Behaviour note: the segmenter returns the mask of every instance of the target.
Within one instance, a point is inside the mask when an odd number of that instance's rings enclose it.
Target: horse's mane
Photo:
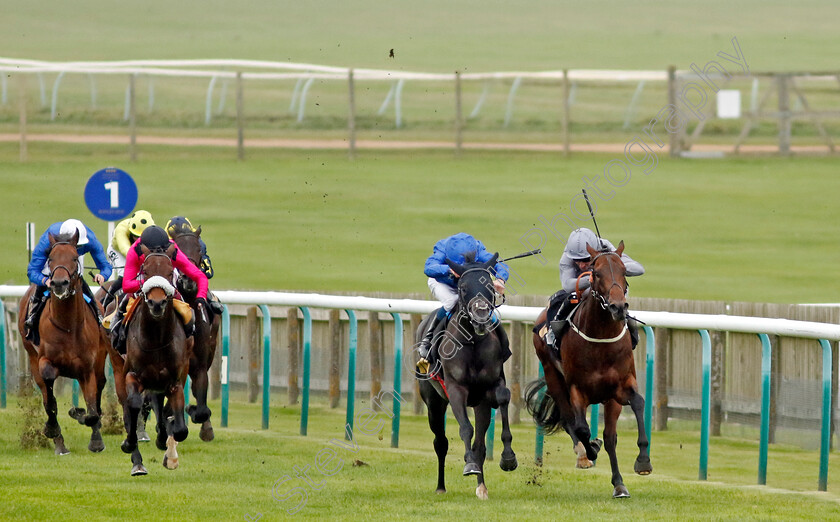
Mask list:
[[[74,234],[70,233],[63,233],[65,234],[60,234],[54,235],[54,236],[56,243],[70,243],[71,240]]]
[[[477,255],[477,251],[471,251],[464,254],[465,260],[465,264],[468,263],[474,263]]]

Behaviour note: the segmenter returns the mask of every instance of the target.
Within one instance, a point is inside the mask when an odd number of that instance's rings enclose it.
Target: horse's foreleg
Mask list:
[[[427,407],[427,415],[430,428],[434,435],[434,447],[438,462],[438,477],[436,493],[443,494],[446,492],[445,483],[445,459],[448,452],[448,441],[445,431],[445,418],[448,402],[436,393],[428,383],[425,383],[420,385],[420,393]]]
[[[589,460],[594,462],[597,458],[597,452],[590,441],[591,433],[589,426],[586,420],[586,409],[589,404],[588,399],[584,397],[576,386],[570,386],[570,402],[574,417],[573,425],[572,429],[578,439],[583,445],[586,451],[586,455]]]
[[[637,474],[644,475],[649,475],[652,471],[652,467],[649,455],[649,443],[644,422],[644,399],[639,393],[634,390],[630,400],[630,405],[636,418],[637,423],[638,435],[637,444],[639,448],[639,453],[634,465],[634,470]]]
[[[459,425],[459,435],[464,444],[465,450],[464,461],[465,459],[464,475],[477,474],[481,474],[481,469],[476,460],[471,449],[471,444],[474,432],[472,424],[470,422],[466,407],[466,403],[468,392],[465,387],[457,384],[451,384],[447,383],[447,389],[449,393],[450,404],[454,415]]]
[[[132,465],[131,476],[142,476],[148,473],[146,469],[143,465],[142,455],[137,447],[132,453],[131,456]]]
[[[124,416],[126,433],[126,437],[121,446],[122,451],[126,453],[133,453],[137,448],[137,437],[136,435],[137,421],[143,403],[142,386],[133,373],[128,373],[125,378],[126,392],[126,399],[124,405]]]
[[[501,438],[503,445],[503,449],[500,461],[500,468],[504,471],[514,471],[518,466],[516,456],[511,446],[512,440],[512,435],[510,429],[508,413],[508,408],[511,396],[509,389],[502,383],[495,388],[495,400],[501,416],[502,422],[502,429]]]
[[[486,443],[485,438],[490,422],[492,411],[490,404],[484,401],[474,408],[475,416],[475,436],[472,448],[472,452],[478,466],[479,472],[476,476],[477,480],[476,496],[483,500],[488,500],[488,492],[485,483],[483,473],[483,467],[486,456]]]
[[[620,473],[616,454],[617,438],[617,421],[622,409],[621,404],[614,400],[611,400],[605,404],[604,418],[605,416],[604,437],[604,447],[608,454],[610,462],[612,475],[612,483],[614,487],[613,498],[625,498],[630,496],[628,491],[623,482],[623,478]]]
[[[162,451],[166,450],[166,441],[169,434],[169,422],[167,421],[168,415],[164,407],[164,402],[165,396],[161,393],[154,393],[147,397],[144,406],[143,412],[147,421],[149,404],[154,411],[156,418],[156,430],[157,434],[155,442],[157,448]],[[142,429],[145,431],[145,421]]]
[[[172,435],[177,443],[186,439],[188,435],[188,428],[185,421],[184,414],[185,404],[183,386],[179,383],[172,386],[169,391],[168,399],[174,418],[172,424]]]
[[[97,385],[98,387],[97,379],[95,374],[92,370],[80,384],[87,408],[87,412],[83,419],[83,423],[87,426],[92,427],[99,423],[100,419],[100,415]]]
[[[57,420],[57,403],[53,391],[55,380],[59,377],[59,372],[51,363],[48,359],[41,357],[37,362],[38,373],[41,381],[44,407],[48,417],[44,430],[45,436],[49,438],[55,438],[61,435],[61,430]]]

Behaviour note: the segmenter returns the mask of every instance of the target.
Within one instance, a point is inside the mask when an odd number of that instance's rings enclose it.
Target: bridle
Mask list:
[[[150,258],[157,257],[161,257],[165,258],[171,267],[173,266],[171,258],[164,253],[156,252],[150,252],[145,258],[141,267],[141,272],[146,280],[146,264]],[[144,290],[144,300],[148,301],[148,297]]]
[[[596,288],[594,284],[590,284],[590,294],[605,311],[609,305],[607,296],[599,292]],[[614,287],[616,286],[620,288],[626,297],[629,286],[625,279],[625,286],[623,287],[618,283],[616,281],[613,265],[610,259],[607,259],[608,265],[610,269],[610,276],[612,280],[611,284],[607,290],[607,294]],[[590,263],[593,270],[591,272],[590,278],[594,280],[594,264],[597,259],[604,256],[617,256],[620,260],[620,256],[615,252],[602,252],[595,256]]]
[[[198,243],[198,238],[195,233],[187,232],[177,233],[173,239],[177,242],[178,237],[189,237],[194,238]],[[200,265],[200,259],[193,259],[192,257],[188,256],[184,253],[188,260],[197,267]],[[184,251],[179,246],[179,250],[183,253]]]
[[[458,286],[459,302],[463,310],[465,310],[471,322],[478,326],[485,326],[493,321],[493,313],[500,304],[493,302],[479,295],[474,297],[466,303],[465,286],[460,283],[465,275],[474,272],[481,272],[486,274],[486,278],[487,284],[483,283],[480,278],[478,282],[492,289],[492,275],[489,269],[485,268],[470,268],[461,273]],[[489,310],[486,319],[476,317],[477,308],[485,306],[489,306]],[[495,289],[493,289],[494,293],[495,296]]]
[[[50,280],[53,280],[55,275],[58,270],[62,269],[67,272],[70,280],[70,291],[68,295],[69,296],[75,295],[76,290],[75,285],[80,276],[80,272],[78,264],[78,257],[77,257],[75,269],[71,271],[66,265],[58,265],[53,268],[50,262],[51,271],[49,276]],[[55,246],[62,245],[68,245],[73,246],[68,242],[55,242],[50,248],[50,252]]]

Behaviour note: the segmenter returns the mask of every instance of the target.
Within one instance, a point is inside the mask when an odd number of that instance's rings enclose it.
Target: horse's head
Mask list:
[[[81,270],[77,248],[79,237],[79,231],[73,233],[56,236],[49,234],[48,268],[50,273],[50,288],[53,295],[59,299],[65,299],[75,294],[77,286],[81,276]]]
[[[591,291],[593,296],[605,310],[609,311],[614,321],[624,321],[629,304],[625,301],[628,286],[626,280],[626,268],[620,257],[624,250],[624,244],[622,240],[615,252],[601,252],[587,245],[587,250],[591,257]]]
[[[180,229],[173,238],[178,247],[181,251],[190,261],[195,267],[200,267],[201,255],[201,245],[199,240],[201,232],[200,225],[195,231],[185,228]],[[194,281],[182,273],[178,278],[177,285],[180,292],[186,297],[193,296],[197,293],[198,287]]]
[[[164,252],[152,252],[146,246],[141,246],[141,252],[145,257],[141,270],[145,280],[142,289],[145,301],[151,315],[155,319],[162,319],[167,310],[167,306],[173,297],[175,289],[171,282],[174,273],[173,260],[178,248],[173,244]]]
[[[495,266],[499,254],[497,253],[486,263],[475,262],[475,253],[470,253],[465,256],[465,263],[462,265],[447,259],[447,263],[458,276],[458,297],[460,310],[466,313],[469,318],[475,332],[479,336],[485,335],[491,329],[493,314],[495,307],[495,292],[492,277],[491,268]]]

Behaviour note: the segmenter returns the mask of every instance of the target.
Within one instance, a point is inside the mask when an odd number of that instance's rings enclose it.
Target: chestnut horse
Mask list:
[[[542,337],[534,333],[533,342],[544,371],[545,378],[530,384],[526,393],[528,409],[538,423],[549,432],[562,428],[569,433],[575,445],[582,443],[588,460],[595,462],[601,441],[590,441],[591,433],[585,417],[587,407],[592,404],[605,404],[604,447],[610,458],[614,498],[630,497],[619,470],[615,451],[617,442],[616,425],[623,405],[630,405],[637,421],[639,451],[634,467],[636,473],[646,475],[652,472],[643,417],[644,399],[638,392],[631,340],[626,324],[627,314],[625,267],[621,259],[624,248],[623,240],[615,252],[600,252],[587,246],[591,259],[591,286],[571,320],[569,327],[559,342],[560,354],[546,345]],[[538,325],[546,322],[546,309],[537,318]],[[547,394],[541,393],[545,387]]]
[[[36,285],[31,285],[20,301],[18,326],[29,360],[31,373],[42,393],[44,406],[48,417],[43,433],[54,441],[56,455],[68,454],[57,418],[57,405],[53,389],[56,378],[62,376],[78,380],[88,410],[73,407],[68,414],[80,423],[91,427],[92,431],[88,449],[93,452],[101,452],[105,447],[100,433],[101,395],[106,381],[104,372],[105,360],[109,343],[104,329],[93,315],[84,299],[82,275],[77,246],[79,236],[78,231],[71,235],[49,236],[48,264],[50,275],[49,297],[39,320],[40,344],[36,346],[25,338],[25,323],[27,306],[31,296],[36,290]]]
[[[445,493],[444,471],[448,442],[444,429],[446,409],[449,404],[459,425],[459,433],[465,447],[463,475],[477,475],[476,495],[483,500],[489,498],[483,474],[486,454],[485,435],[490,423],[492,408],[499,409],[502,419],[502,440],[504,447],[499,464],[503,471],[513,471],[519,465],[511,446],[512,439],[508,418],[508,406],[511,394],[506,386],[503,364],[509,354],[506,335],[500,322],[494,318],[495,297],[490,270],[496,264],[497,252],[488,263],[477,263],[468,255],[464,266],[446,260],[458,277],[458,303],[452,311],[452,316],[443,335],[439,350],[443,376],[443,386],[428,379],[419,382],[421,396],[427,406],[429,425],[435,436],[434,446],[438,461],[438,493]],[[417,341],[421,340],[431,315],[418,326]],[[468,416],[467,407],[473,407],[476,426],[474,430]]]
[[[207,395],[209,383],[208,372],[215,355],[217,340],[221,317],[203,309],[199,310],[195,301],[197,290],[197,284],[183,274],[177,279],[177,287],[183,298],[193,309],[195,320],[194,347],[189,370],[192,392],[197,404],[188,406],[187,411],[193,423],[201,424],[199,436],[202,441],[212,441],[215,435],[209,419],[211,412],[207,405]],[[201,226],[194,232],[181,228],[173,239],[182,253],[200,270],[201,252],[200,240]]]
[[[126,453],[131,453],[132,475],[146,475],[137,443],[137,422],[143,403],[143,392],[151,392],[159,428],[157,448],[168,450],[163,459],[163,465],[169,469],[175,469],[178,465],[175,444],[187,438],[188,430],[184,418],[184,396],[183,389],[187,376],[193,340],[186,337],[181,319],[175,308],[173,300],[175,289],[170,282],[174,273],[173,262],[177,246],[171,245],[165,253],[152,253],[144,245],[140,248],[145,257],[141,270],[145,277],[142,292],[144,302],[138,304],[133,317],[127,325],[126,355],[122,369],[125,425],[127,435],[120,448]],[[167,410],[171,410],[172,420],[166,422],[168,415],[163,410],[163,397],[168,399]]]

